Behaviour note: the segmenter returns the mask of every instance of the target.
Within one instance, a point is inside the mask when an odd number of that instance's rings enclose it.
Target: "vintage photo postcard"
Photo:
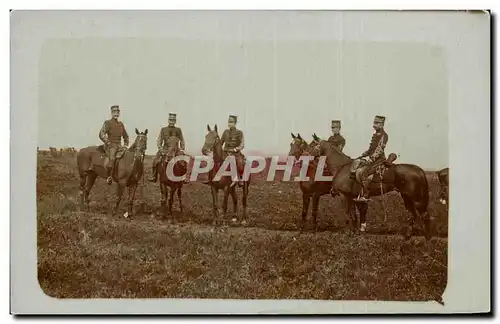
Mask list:
[[[11,272],[11,312],[17,314],[345,314],[490,313],[490,122],[490,13],[486,11],[338,11],[330,10],[225,11],[11,11],[11,77],[12,155]]]

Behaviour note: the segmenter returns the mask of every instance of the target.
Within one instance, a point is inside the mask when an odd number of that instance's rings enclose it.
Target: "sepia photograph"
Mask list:
[[[223,11],[11,11],[12,55],[19,54],[12,73],[13,98],[24,93],[19,85],[23,75],[30,74],[30,99],[13,100],[12,109],[20,105],[33,116],[23,125],[20,107],[17,132],[27,137],[17,157],[29,156],[29,167],[13,166],[12,173],[21,172],[35,191],[19,189],[18,194],[33,197],[33,213],[22,216],[34,226],[32,235],[17,219],[16,227],[29,238],[34,263],[25,263],[38,298],[49,298],[51,304],[70,299],[114,299],[117,304],[141,299],[214,301],[239,301],[407,302],[408,308],[366,303],[366,312],[442,312],[453,304],[452,298],[466,298],[453,309],[489,310],[489,113],[489,63],[490,17],[487,11],[341,11],[329,10]],[[468,300],[467,291],[453,273],[453,262],[475,263],[484,271],[460,275],[482,277]],[[314,309],[260,304],[245,312],[315,313]],[[475,221],[457,204],[465,204],[463,194],[479,187]],[[475,246],[459,247],[464,228],[483,223],[470,230],[482,252],[475,255]],[[316,313],[361,312],[360,308],[331,308],[319,305]],[[478,165],[472,171],[462,157],[475,151]],[[475,179],[465,184],[466,172],[476,172]],[[466,96],[476,99],[474,106],[460,99]],[[219,311],[207,305],[202,312]],[[457,285],[450,297],[450,285]]]

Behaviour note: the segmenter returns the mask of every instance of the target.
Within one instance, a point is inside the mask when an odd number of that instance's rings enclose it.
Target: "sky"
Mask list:
[[[443,49],[424,42],[384,42],[280,37],[287,26],[276,18],[269,26],[267,37],[259,37],[254,22],[246,20],[231,20],[224,25],[216,24],[212,36],[196,37],[181,28],[171,31],[172,37],[128,38],[73,38],[49,40],[43,45],[39,60],[39,120],[39,148],[73,146],[77,148],[99,144],[98,132],[104,120],[110,118],[110,106],[116,104],[121,106],[121,117],[133,141],[135,128],[149,131],[148,154],[156,153],[156,138],[161,127],[166,126],[169,112],[178,113],[177,125],[183,129],[187,153],[199,155],[206,132],[206,125],[218,125],[220,132],[226,127],[229,114],[239,115],[238,127],[245,133],[245,154],[287,155],[292,133],[299,133],[309,141],[314,133],[326,139],[330,134],[331,119],[342,119],[342,134],[346,139],[345,154],[355,157],[367,149],[373,131],[371,127],[374,115],[387,116],[385,128],[390,137],[385,153],[396,152],[400,162],[417,164],[426,169],[437,169],[448,166],[448,103],[446,59]],[[221,30],[229,31],[230,37],[221,37]],[[192,22],[180,21],[179,26],[189,23],[193,31]]]

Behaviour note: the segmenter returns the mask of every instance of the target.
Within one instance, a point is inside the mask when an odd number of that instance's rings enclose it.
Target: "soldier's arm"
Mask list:
[[[162,135],[162,131],[160,129],[159,135],[158,133],[157,142],[156,140],[158,150],[161,150],[162,149],[163,141]]]
[[[346,143],[345,139],[342,137],[341,139],[341,143],[339,145],[339,150],[342,151],[343,151],[344,146],[345,148],[345,143]]]
[[[236,147],[237,152],[238,151],[241,151],[244,147],[244,136],[242,131],[241,133],[241,140],[240,145]]]
[[[127,146],[129,145],[129,136],[127,132],[123,123],[122,124],[122,131],[123,129],[122,136],[124,141],[124,145]]]
[[[185,143],[184,138],[182,132],[182,131],[179,127],[178,130],[178,134],[180,142],[180,149],[184,151],[185,149]]]
[[[388,140],[388,138],[386,134],[382,135],[372,155],[371,154],[371,159],[374,161],[380,157],[384,152],[384,150]]]
[[[224,130],[224,131],[221,137],[221,145],[224,146],[226,140],[227,134],[227,130]]]
[[[99,137],[102,142],[106,144],[108,140],[108,136],[107,134],[108,130],[108,126],[107,121],[105,121],[102,126],[99,133]]]

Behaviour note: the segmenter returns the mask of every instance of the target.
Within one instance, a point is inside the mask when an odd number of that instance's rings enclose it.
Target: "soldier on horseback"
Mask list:
[[[388,134],[384,131],[385,116],[375,116],[373,124],[373,127],[375,131],[372,137],[368,150],[364,152],[361,156],[352,163],[350,171],[350,175],[352,179],[356,179],[356,173],[359,168],[361,173],[360,179],[362,186],[362,195],[355,200],[361,202],[366,202],[370,200],[369,188],[371,180],[370,177],[376,170],[376,168],[386,160],[385,151],[384,151],[388,141]]]
[[[168,148],[166,147],[168,138],[174,136],[179,139],[179,143],[181,154],[184,154],[185,147],[185,143],[182,131],[180,127],[175,127],[176,121],[176,113],[169,113],[168,126],[162,128],[159,134],[157,139],[157,143],[158,151],[153,161],[152,170],[152,177],[147,180],[151,182],[156,182],[158,177],[157,167],[159,162],[161,161],[162,153]],[[183,160],[176,162],[184,167],[187,172],[187,162]],[[187,178],[183,181],[188,182]]]
[[[107,169],[107,183],[111,184],[113,180],[112,177],[114,171],[115,161],[116,155],[118,150],[122,147],[121,142],[122,136],[123,138],[125,147],[128,147],[129,143],[129,137],[126,131],[124,124],[120,121],[118,119],[120,115],[120,109],[118,105],[114,105],[110,107],[111,111],[112,118],[104,122],[100,130],[99,135],[100,140],[104,143],[108,156],[109,162],[106,167]]]
[[[334,145],[341,151],[342,151],[344,147],[346,142],[344,137],[340,134],[341,125],[341,121],[339,120],[332,120],[331,125],[331,127],[333,135],[329,137],[328,142],[332,143]]]
[[[238,174],[234,180],[232,186],[237,182],[239,186],[243,186],[243,182],[240,177],[244,169],[244,155],[240,152],[244,147],[244,136],[242,131],[236,128],[237,116],[233,115],[229,115],[228,122],[228,128],[223,133],[221,139],[224,148],[224,152],[228,155],[236,156],[235,157]]]

